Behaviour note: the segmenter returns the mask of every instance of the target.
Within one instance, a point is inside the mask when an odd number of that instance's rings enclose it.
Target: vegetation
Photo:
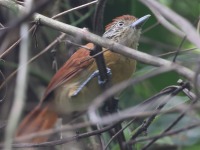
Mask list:
[[[200,145],[199,98],[199,80],[198,82],[200,45],[199,38],[200,24],[199,18],[200,14],[200,0],[164,0],[152,1],[162,5],[162,10],[157,9],[150,0],[107,0],[105,7],[105,11],[103,15],[104,19],[103,26],[109,23],[114,18],[126,14],[134,15],[138,18],[151,13],[151,16],[144,26],[138,50],[153,56],[159,57],[172,62],[172,67],[179,63],[179,66],[172,70],[159,73],[160,69],[164,69],[170,65],[159,65],[160,60],[158,59],[157,64],[153,66],[151,61],[145,64],[142,60],[137,62],[137,70],[132,76],[136,83],[124,89],[122,93],[119,97],[119,109],[122,114],[121,123],[126,141],[120,141],[120,138],[114,138],[109,134],[112,128],[108,128],[104,133],[106,127],[112,126],[112,122],[98,130],[103,133],[101,134],[83,129],[75,129],[81,132],[76,135],[71,135],[67,134],[68,138],[61,139],[62,146],[50,146],[51,144],[47,143],[45,149],[65,149],[70,147],[71,141],[82,144],[80,147],[87,149],[105,149],[107,143],[111,141],[107,149],[117,150],[123,147],[123,149],[166,149],[195,150],[199,149]],[[23,69],[16,70],[19,66],[21,60],[20,53],[23,53],[22,48],[23,42],[15,42],[21,38],[23,23],[27,23],[31,31],[29,32],[30,38],[28,45],[28,59],[30,62],[28,66],[28,78],[24,77],[25,85],[25,90],[24,94],[26,105],[22,101],[20,108],[23,108],[23,116],[37,105],[41,98],[52,76],[75,51],[78,47],[88,42],[80,35],[74,36],[67,33],[62,35],[58,29],[49,26],[39,21],[34,20],[33,13],[25,19],[20,20],[21,17],[27,16],[27,13],[17,10],[15,6],[7,5],[16,2],[17,5],[24,5],[23,1],[0,0],[0,55],[1,83],[0,98],[2,99],[0,105],[0,134],[5,135],[0,137],[1,141],[8,140],[8,130],[12,132],[10,137],[13,137],[16,126],[12,127],[10,120],[16,98],[16,90],[20,91],[20,88],[16,89],[16,81],[23,82],[17,78],[20,72],[27,71]],[[92,0],[69,0],[51,1],[33,1],[32,9],[38,13],[50,18],[52,17],[61,22],[80,28],[87,28],[93,33],[93,21],[97,3],[91,4],[83,8],[74,10],[58,17],[54,16],[62,12],[90,2]],[[182,74],[176,69],[180,67],[184,66],[191,70],[193,74],[192,79]],[[172,15],[171,11],[185,19],[186,23]],[[89,135],[83,133],[90,133],[96,137],[88,142]],[[186,22],[192,24],[193,28],[188,28]],[[169,9],[168,16],[162,12]],[[193,37],[194,30],[199,39]],[[153,139],[157,139],[153,142],[147,148],[147,146]],[[171,31],[172,27],[168,24],[174,25],[175,30]],[[176,23],[170,18],[176,18]],[[103,138],[104,143],[98,141]],[[52,145],[56,145],[59,143],[53,142]],[[147,99],[147,103],[141,103]],[[140,116],[135,118],[134,114]],[[56,137],[54,140],[60,141]],[[17,144],[18,147],[23,145]],[[113,133],[114,137],[117,134]],[[17,124],[18,120],[14,122]],[[183,68],[179,68],[183,71]],[[115,119],[114,121],[120,121]]]

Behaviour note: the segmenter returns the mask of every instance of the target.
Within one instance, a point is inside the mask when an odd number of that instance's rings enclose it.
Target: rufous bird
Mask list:
[[[71,118],[74,112],[81,112],[86,111],[91,102],[97,95],[101,94],[102,90],[98,83],[98,78],[94,77],[89,80],[88,79],[97,69],[96,63],[94,58],[90,54],[88,50],[84,48],[80,48],[75,52],[57,72],[53,77],[50,82],[46,90],[42,99],[35,109],[32,110],[22,121],[17,131],[17,137],[37,132],[46,130],[54,127],[58,117],[63,116],[67,118]],[[143,25],[151,15],[147,15],[141,18],[137,19],[136,17],[129,15],[124,15],[114,19],[111,23],[106,26],[105,30],[103,37],[121,44],[134,49],[137,49],[140,36],[142,24]],[[103,53],[105,60],[107,68],[109,68],[111,72],[111,83],[114,85],[130,78],[135,70],[136,66],[136,61],[132,59],[126,57],[122,55],[109,50],[108,50]],[[28,142],[35,143],[39,143],[47,141],[49,137],[37,137]],[[84,46],[89,49],[93,49],[95,44],[89,43]]]

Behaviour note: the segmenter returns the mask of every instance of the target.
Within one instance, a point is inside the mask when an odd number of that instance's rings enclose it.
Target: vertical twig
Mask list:
[[[27,83],[27,76],[28,66],[26,63],[28,60],[28,55],[29,39],[29,35],[28,37],[29,30],[28,25],[27,23],[23,23],[20,28],[20,35],[22,38],[20,46],[19,61],[19,67],[22,67],[23,65],[23,68],[17,75],[14,101],[9,117],[8,122],[6,129],[5,140],[5,145],[4,149],[7,150],[11,150],[12,148],[13,137],[15,136],[15,131],[20,117],[24,106],[25,95],[26,91]],[[26,0],[25,3],[26,13],[28,13],[31,9],[32,4],[32,0]]]
[[[101,36],[103,33],[103,20],[105,4],[106,4],[107,0],[99,0],[97,4],[95,13],[93,23],[93,29],[95,34],[96,32],[96,34]],[[101,54],[96,57],[95,58],[95,59],[99,72],[100,81],[104,82],[105,81],[107,82],[109,77],[108,76],[106,68],[105,60],[104,59],[103,54]],[[102,51],[102,47],[97,45],[98,46],[95,46],[94,52],[91,54],[94,55]]]

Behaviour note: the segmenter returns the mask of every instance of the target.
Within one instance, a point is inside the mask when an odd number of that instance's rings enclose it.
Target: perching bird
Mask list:
[[[57,72],[53,77],[50,82],[41,101],[36,108],[31,111],[23,120],[19,126],[17,132],[17,136],[26,135],[32,133],[46,130],[51,128],[55,125],[57,118],[61,116],[67,118],[71,118],[74,112],[81,112],[86,110],[91,102],[97,95],[101,94],[102,90],[98,83],[98,78],[96,77],[88,79],[97,69],[97,67],[94,58],[91,57],[89,51],[83,48],[80,48],[75,52]],[[106,30],[103,37],[121,44],[134,49],[137,49],[140,36],[142,26],[151,15],[147,15],[143,17],[138,19],[133,16],[128,15],[124,15],[114,19],[111,23],[106,26]],[[132,59],[126,57],[122,55],[108,50],[103,53],[105,59],[106,65],[111,71],[111,81],[113,85],[123,81],[131,77],[131,76],[135,70],[136,65],[136,61]],[[47,141],[49,137],[37,137],[28,142],[39,143]],[[85,45],[85,46],[92,50],[95,44],[89,43]]]

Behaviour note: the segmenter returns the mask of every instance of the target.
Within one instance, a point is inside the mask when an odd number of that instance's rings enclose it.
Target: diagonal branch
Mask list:
[[[40,14],[35,13],[33,18],[34,18],[35,21],[38,20],[44,25],[65,33],[75,36],[80,36],[85,40],[92,42],[95,44],[96,44],[109,49],[126,56],[137,60],[144,63],[155,66],[168,66],[173,65],[173,63],[169,61],[150,55],[127,47],[117,43],[104,38],[98,36],[89,32],[73,26],[60,22],[44,16]],[[176,67],[175,71],[190,80],[193,80],[194,74],[194,72],[187,68],[180,65],[178,66],[180,67]],[[10,5],[3,0],[0,0],[0,5],[7,7],[9,9],[14,8],[12,7],[20,8],[18,9],[22,12],[24,12],[24,7],[17,5]]]
[[[172,10],[163,5],[158,2],[154,0],[139,0],[143,3],[153,11],[156,11],[160,15],[167,18],[167,19],[175,24],[182,30],[189,41],[194,44],[199,48],[200,48],[200,37],[196,31],[196,30],[189,21],[188,21],[181,16],[176,13]]]

